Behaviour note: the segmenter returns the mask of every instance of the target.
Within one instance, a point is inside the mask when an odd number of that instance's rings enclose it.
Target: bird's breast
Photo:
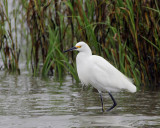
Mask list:
[[[78,54],[76,58],[76,61],[77,71],[79,78],[82,83],[83,84],[88,85],[89,83],[89,71],[90,73],[89,69],[90,71],[89,64],[89,58],[85,55],[81,54],[83,55],[79,54]]]

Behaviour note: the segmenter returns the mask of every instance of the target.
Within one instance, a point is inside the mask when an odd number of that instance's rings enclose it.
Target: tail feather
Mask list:
[[[136,92],[137,89],[135,85],[130,81],[128,82],[130,82],[127,86],[127,90],[133,93]]]

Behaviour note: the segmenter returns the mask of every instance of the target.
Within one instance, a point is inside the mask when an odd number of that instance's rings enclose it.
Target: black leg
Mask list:
[[[113,106],[106,111],[108,111],[112,110],[117,104],[115,100],[110,92],[108,92],[113,102]]]
[[[104,112],[103,103],[103,98],[101,92],[99,92],[100,97],[102,106],[102,112]]]

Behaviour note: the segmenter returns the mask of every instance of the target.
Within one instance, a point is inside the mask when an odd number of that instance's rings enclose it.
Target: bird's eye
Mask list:
[[[81,46],[76,46],[77,48],[81,48]]]

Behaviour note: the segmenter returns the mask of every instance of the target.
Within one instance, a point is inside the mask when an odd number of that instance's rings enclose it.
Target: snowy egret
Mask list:
[[[104,111],[103,102],[102,92],[107,91],[108,91],[109,95],[111,98],[113,102],[113,106],[108,109],[107,111],[109,111],[113,109],[117,104],[111,93],[112,92],[116,92],[122,90],[122,89],[127,90],[133,93],[134,92],[136,92],[136,87],[129,78],[128,78],[124,75],[112,65],[102,57],[96,55],[92,55],[92,53],[90,47],[84,42],[78,42],[75,46],[63,52],[66,52],[74,50],[80,51],[79,52],[76,58],[76,63],[78,75],[81,82],[85,85],[91,85],[98,90],[98,91],[100,95],[102,107],[102,111]]]

